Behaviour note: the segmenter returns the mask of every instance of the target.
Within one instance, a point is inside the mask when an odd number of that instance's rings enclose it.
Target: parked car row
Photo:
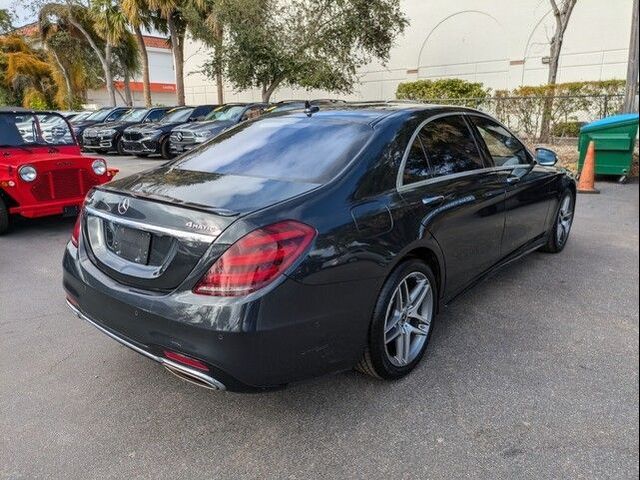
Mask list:
[[[128,107],[102,108],[88,115],[80,115],[70,118],[74,133],[78,138],[84,150],[101,154],[113,153],[143,157],[151,155],[160,155],[165,160],[190,150],[216,135],[237,124],[267,114],[302,109],[307,105],[315,106],[344,103],[338,100],[314,100],[307,102],[300,100],[287,100],[273,104],[260,102],[250,103],[232,103],[221,105],[207,105],[176,107],[132,108]]]

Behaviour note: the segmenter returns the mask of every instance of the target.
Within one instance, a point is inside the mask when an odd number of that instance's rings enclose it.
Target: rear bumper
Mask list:
[[[160,356],[154,354],[136,345],[132,342],[124,338],[115,332],[101,325],[84,314],[67,299],[67,305],[77,317],[86,321],[91,324],[99,330],[118,342],[123,345],[174,371],[181,373],[200,382],[207,387],[216,390],[225,390],[226,388],[221,382],[206,374],[196,369],[190,368]]]
[[[80,251],[68,243],[63,262],[63,286],[76,310],[110,336],[123,343],[122,339],[135,346],[134,350],[161,363],[163,351],[167,349],[198,359],[209,367],[209,376],[231,391],[262,391],[282,387],[289,383],[324,374],[351,369],[361,357],[366,341],[369,323],[380,279],[325,285],[305,285],[287,278],[266,294],[251,299],[243,298],[225,299],[196,295],[183,286],[171,293],[141,292],[121,284],[106,275],[82,255],[82,241]]]

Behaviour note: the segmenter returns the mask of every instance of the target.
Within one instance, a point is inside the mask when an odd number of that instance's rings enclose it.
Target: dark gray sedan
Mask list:
[[[209,388],[243,391],[275,388],[313,376],[355,368],[380,379],[393,380],[407,375],[422,360],[439,308],[500,267],[534,250],[558,253],[566,246],[573,218],[576,187],[572,177],[555,166],[556,154],[543,148],[533,154],[499,122],[481,112],[465,108],[384,103],[353,105],[288,112],[238,124],[169,164],[97,187],[89,195],[64,255],[64,287],[71,310],[109,336],[162,365],[180,377]]]

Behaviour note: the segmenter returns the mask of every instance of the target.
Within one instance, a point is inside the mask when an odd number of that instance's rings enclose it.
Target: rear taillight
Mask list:
[[[76,247],[78,247],[79,238],[81,226],[81,214],[78,214],[73,230],[71,240],[72,244]]]
[[[241,296],[255,291],[264,287],[276,279],[302,255],[313,240],[316,234],[315,229],[303,223],[289,220],[280,222],[255,230],[243,237],[234,244],[218,259],[195,287],[194,292],[200,294],[219,296]]]

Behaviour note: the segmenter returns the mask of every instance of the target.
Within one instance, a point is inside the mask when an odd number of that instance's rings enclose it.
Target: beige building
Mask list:
[[[392,50],[388,64],[384,67],[373,62],[360,70],[360,81],[351,96],[318,91],[295,90],[283,87],[275,92],[271,99],[298,98],[393,99],[399,82],[448,77],[456,77],[483,83],[494,89],[510,89],[522,85],[538,85],[546,82],[548,70],[545,58],[549,53],[549,43],[555,24],[548,0],[402,0],[402,6],[411,23]],[[566,33],[560,62],[558,82],[625,78],[631,22],[632,0],[578,0]],[[208,55],[207,49],[197,42],[189,42],[186,51],[186,103],[215,103],[217,96],[214,82],[198,72]],[[225,90],[225,102],[260,100],[260,92],[256,90],[236,92],[229,85]]]

